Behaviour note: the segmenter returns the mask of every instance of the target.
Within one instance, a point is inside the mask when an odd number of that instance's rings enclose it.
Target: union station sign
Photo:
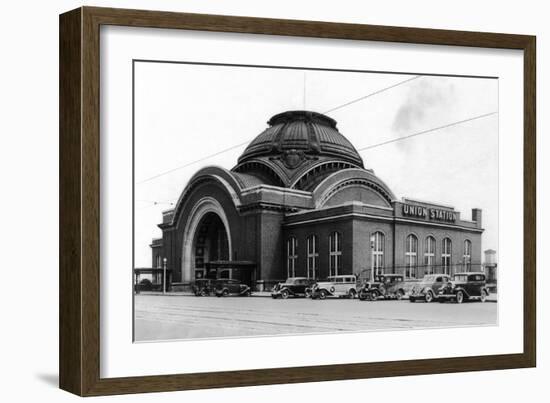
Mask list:
[[[403,204],[402,209],[403,216],[433,220],[433,221],[454,222],[456,221],[456,213],[452,211],[442,209],[432,208],[417,205]]]

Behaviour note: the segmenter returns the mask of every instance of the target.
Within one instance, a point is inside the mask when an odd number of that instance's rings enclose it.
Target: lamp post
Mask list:
[[[165,256],[163,259],[163,294],[167,293],[166,292],[166,273],[167,259]]]

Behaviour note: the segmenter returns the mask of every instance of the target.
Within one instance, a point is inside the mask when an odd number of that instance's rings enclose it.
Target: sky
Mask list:
[[[247,67],[138,62],[135,66],[134,176],[135,208],[135,267],[151,267],[151,239],[163,236],[157,225],[162,219],[162,211],[172,208],[192,175],[203,166],[215,165],[230,169],[235,165],[246,144],[214,156],[210,156],[239,144],[247,143],[264,130],[270,117],[286,110],[308,110],[325,113],[337,121],[339,131],[351,141],[360,152],[366,168],[372,169],[392,190],[398,199],[406,197],[454,206],[463,219],[471,220],[471,208],[481,208],[483,212],[482,250],[498,248],[498,79],[435,76],[358,72],[344,72]]]

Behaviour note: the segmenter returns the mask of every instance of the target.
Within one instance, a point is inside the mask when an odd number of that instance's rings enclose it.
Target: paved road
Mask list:
[[[477,302],[465,303],[460,305],[451,303],[411,303],[407,300],[399,301],[380,301],[372,302],[342,299],[328,299],[323,301],[307,299],[274,300],[270,298],[256,297],[230,297],[224,298],[208,297],[145,295],[141,294],[135,296],[135,325],[137,341],[197,338],[273,335],[303,333],[320,333],[346,331],[367,331],[372,330],[467,326],[497,324],[497,304],[489,302],[483,303]]]

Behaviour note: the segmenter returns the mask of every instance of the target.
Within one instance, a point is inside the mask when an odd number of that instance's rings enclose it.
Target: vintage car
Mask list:
[[[323,300],[329,296],[336,297],[341,297],[354,298],[357,294],[357,280],[355,275],[338,275],[329,277],[326,280],[315,283],[307,293],[309,293],[312,299],[319,299]]]
[[[286,299],[290,296],[295,297],[304,297],[308,296],[308,292],[314,281],[305,277],[290,277],[285,282],[279,283],[273,287],[271,295],[273,299],[279,298]]]
[[[374,276],[374,281],[368,281],[363,283],[358,292],[358,296],[360,300],[375,300],[379,298],[390,299],[396,299],[400,300],[406,295],[406,287],[403,275],[399,274],[384,274]]]
[[[422,300],[426,302],[431,302],[438,298],[438,293],[440,288],[449,282],[451,276],[444,274],[432,274],[428,275],[425,275],[422,280],[414,285],[409,295],[409,302],[415,302],[418,300]]]
[[[249,286],[245,284],[241,283],[241,281],[234,279],[219,279],[221,280],[216,280],[214,288],[216,297],[224,297],[232,295],[239,296],[250,296],[251,290]]]
[[[469,300],[478,300],[484,303],[489,295],[489,291],[486,285],[486,277],[484,273],[474,272],[455,273],[450,281],[441,288],[438,293],[438,300],[441,302],[445,302],[450,300],[459,303]]]
[[[214,290],[214,280],[210,279],[202,278],[204,279],[196,279],[193,285],[192,286],[192,291],[195,295],[196,296],[207,296],[212,294]]]

